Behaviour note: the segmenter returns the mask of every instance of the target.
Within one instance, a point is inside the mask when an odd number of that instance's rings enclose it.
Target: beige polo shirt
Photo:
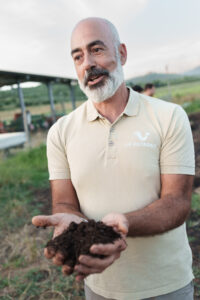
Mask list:
[[[47,142],[47,150],[50,179],[71,179],[77,194],[82,212],[89,218],[99,220],[108,213],[113,212],[124,213],[140,209],[158,199],[160,194],[160,174],[194,174],[194,153],[192,136],[189,122],[186,114],[180,106],[130,91],[129,99],[124,111],[113,124],[99,114],[94,107],[92,102],[87,101],[73,112],[61,118],[53,125],[49,131]],[[127,300],[142,299],[171,292],[182,287],[191,281],[193,277],[191,265],[192,257],[184,225],[169,232],[151,237],[133,238],[128,238],[128,246],[119,259],[101,274],[90,275],[86,280],[86,284],[96,293],[108,298]]]

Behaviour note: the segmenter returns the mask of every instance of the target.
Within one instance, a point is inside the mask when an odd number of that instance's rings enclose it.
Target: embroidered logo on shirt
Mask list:
[[[148,137],[150,134],[149,132],[146,132],[144,136],[142,136],[141,132],[137,131],[133,133],[138,137],[138,139],[141,141],[146,141]]]
[[[151,149],[156,148],[156,144],[150,142],[146,142],[148,138],[150,135],[150,133],[148,132],[143,133],[143,135],[140,131],[136,131],[135,130],[134,135],[138,137],[136,138],[140,141],[135,141],[135,138],[132,142],[131,140],[130,142],[125,144],[125,147],[142,147],[153,148]]]

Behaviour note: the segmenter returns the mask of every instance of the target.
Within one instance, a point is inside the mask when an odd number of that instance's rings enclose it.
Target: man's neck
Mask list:
[[[94,103],[94,105],[98,112],[104,117],[110,121],[110,123],[114,123],[114,122],[124,110],[128,101],[129,96],[129,92],[124,82],[118,89],[114,95],[110,98],[100,103]]]

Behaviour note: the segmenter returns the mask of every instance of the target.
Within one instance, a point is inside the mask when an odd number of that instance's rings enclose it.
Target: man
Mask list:
[[[47,141],[47,152],[53,203],[53,216],[38,216],[33,218],[33,224],[37,226],[55,226],[54,236],[61,234],[71,221],[80,222],[84,219],[102,220],[107,224],[112,226],[121,233],[123,238],[113,244],[103,245],[94,245],[90,248],[91,253],[104,254],[107,258],[101,259],[83,255],[79,256],[79,264],[75,267],[77,281],[85,278],[85,287],[86,299],[118,299],[122,300],[149,299],[188,299],[193,299],[192,274],[192,258],[185,227],[185,221],[190,209],[191,194],[194,170],[194,152],[190,126],[185,112],[177,105],[154,99],[137,93],[126,87],[123,77],[122,66],[126,63],[127,54],[125,45],[120,42],[118,34],[114,26],[106,20],[98,18],[89,18],[78,23],[73,31],[71,41],[71,51],[80,85],[89,100],[69,115],[61,118],[50,128]],[[49,249],[45,249],[45,255],[57,265],[63,265],[62,253],[52,253]],[[70,274],[71,268],[65,264],[62,268],[64,274]]]
[[[155,93],[155,86],[153,84],[149,83],[147,83],[144,88],[144,90],[143,94],[149,96],[153,97]]]
[[[144,91],[142,87],[139,85],[134,85],[132,88],[133,90],[139,93],[142,93]]]

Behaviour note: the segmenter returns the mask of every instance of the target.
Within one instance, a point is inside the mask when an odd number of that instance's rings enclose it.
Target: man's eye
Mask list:
[[[97,53],[102,51],[103,49],[99,47],[95,48],[93,48],[93,52]]]
[[[75,62],[76,61],[79,61],[81,57],[82,56],[78,55],[74,57]]]

